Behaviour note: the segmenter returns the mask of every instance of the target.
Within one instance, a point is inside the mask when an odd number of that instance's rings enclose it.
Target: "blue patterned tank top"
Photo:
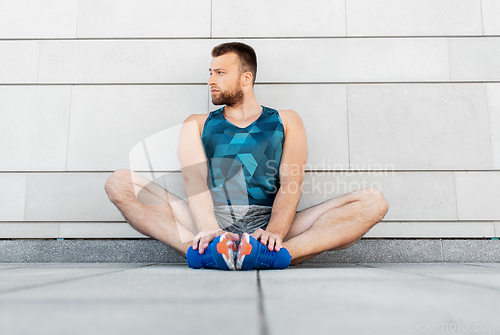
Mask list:
[[[262,106],[263,110],[258,119],[244,128],[237,127],[226,119],[223,114],[224,107],[211,112],[205,122],[201,139],[208,162],[208,185],[211,191],[214,206],[229,205],[254,205],[272,206],[279,187],[279,168],[284,140],[284,127],[277,110]]]

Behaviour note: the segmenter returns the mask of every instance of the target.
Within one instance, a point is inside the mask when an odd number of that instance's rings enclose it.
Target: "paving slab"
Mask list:
[[[137,268],[146,266],[151,265],[158,265],[154,263],[61,263],[0,263],[0,268],[3,266],[7,267],[24,268],[69,268],[86,269],[90,268],[121,269],[126,269]],[[174,266],[177,265],[184,265],[184,263],[169,263]]]
[[[499,333],[498,311],[500,307],[500,291],[496,285],[500,268],[499,263],[394,263],[322,264],[304,263],[284,270],[231,272],[205,269],[193,270],[184,264],[114,263],[103,264],[47,263],[43,264],[13,263],[0,268],[0,332],[10,335],[29,334],[158,334],[219,334],[229,332],[220,328],[231,326],[234,332],[241,334],[278,335],[285,334],[361,334],[384,333],[395,334],[424,332],[439,333],[472,333],[475,327],[483,333]],[[1,290],[13,282],[19,282],[20,286],[9,291]]]
[[[266,320],[271,334],[305,333],[324,334],[369,334],[377,331],[398,334],[425,330],[439,333],[452,322],[456,330],[457,323],[466,324],[471,330],[474,324],[489,323],[497,323],[500,331],[497,312],[500,307],[500,292],[472,285],[406,272],[390,271],[373,267],[360,268],[354,267],[332,267],[319,269],[293,268],[285,272],[260,272]],[[417,327],[416,331],[412,331],[412,327]],[[295,323],[289,320],[300,320]]]
[[[474,286],[494,290],[500,292],[500,268],[481,266],[482,265],[449,263],[445,263],[441,264],[367,264],[366,266],[404,273],[410,273],[432,278],[441,279],[458,283],[468,284]]]
[[[479,266],[492,267],[500,268],[500,263],[464,263],[467,264]]]
[[[87,278],[91,278],[100,275],[123,271],[131,266],[127,266],[125,269],[116,267],[94,267],[90,268],[68,267],[19,267],[0,271],[0,293],[9,293],[32,288],[43,287],[53,287],[58,288],[53,284],[60,284],[71,281]],[[140,266],[135,263],[135,267]]]
[[[210,332],[227,323],[229,319],[237,325],[246,325],[237,331],[242,334],[257,334],[259,329],[259,315],[256,272],[230,272],[204,269],[192,270],[186,264],[135,264],[13,264],[19,268],[0,271],[0,325],[4,334],[32,334],[35,329],[37,334],[136,334],[140,333],[157,334],[195,334],[202,330]]]
[[[0,306],[0,322],[3,334],[16,335],[22,334],[53,335],[86,335],[91,334],[122,335],[129,335],[146,334],[150,335],[181,334],[224,334],[222,327],[226,328],[232,326],[238,334],[249,335],[258,335],[257,308],[255,303],[249,303],[225,301],[220,302],[208,301],[195,303],[178,301],[167,303],[144,303],[140,302],[116,303],[101,302],[84,304],[80,302],[76,303],[13,303]]]
[[[0,295],[0,303],[23,302],[27,303],[36,302],[80,302],[84,303],[99,302],[147,302],[152,303],[167,302],[190,302],[194,304],[209,301],[230,302],[236,299],[242,299],[256,303],[257,297],[257,282],[255,272],[231,271],[230,272],[207,269],[194,270],[185,266],[155,265],[146,267],[125,269],[117,272],[110,272],[102,276],[89,276],[80,280],[63,282],[57,285],[46,286]],[[92,273],[94,269],[85,268],[86,272]],[[35,273],[41,270],[30,271]]]
[[[409,273],[423,275],[457,274],[462,273],[474,273],[478,274],[493,273],[499,273],[499,270],[491,267],[487,267],[482,265],[493,263],[359,263],[358,265],[380,269],[382,269],[404,273]]]

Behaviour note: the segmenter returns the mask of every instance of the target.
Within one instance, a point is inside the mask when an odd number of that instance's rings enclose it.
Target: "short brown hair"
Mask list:
[[[224,43],[214,47],[211,53],[212,57],[218,57],[228,53],[235,53],[238,57],[241,63],[240,68],[241,73],[247,72],[251,72],[253,76],[253,80],[252,84],[254,84],[256,76],[257,68],[257,59],[256,54],[253,48],[243,43],[235,42],[230,42],[228,43]]]

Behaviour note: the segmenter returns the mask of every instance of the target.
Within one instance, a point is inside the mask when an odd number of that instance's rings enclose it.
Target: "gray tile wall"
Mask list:
[[[213,111],[206,85],[211,47],[232,40],[247,42],[256,49],[259,60],[256,94],[261,104],[280,109],[294,109],[302,116],[308,135],[309,156],[305,192],[299,204],[300,209],[366,185],[380,188],[391,204],[384,221],[370,230],[367,237],[499,237],[500,197],[500,45],[499,2],[495,0],[403,0],[265,1],[237,2],[225,0],[148,1],[44,0],[33,2],[0,1],[0,204],[0,238],[131,238],[144,237],[129,227],[104,193],[103,183],[114,169],[145,165],[140,161],[142,140],[156,157],[154,169],[172,171],[157,181],[183,197],[182,180],[177,164],[165,158],[175,156],[174,147],[177,127],[189,114]]]

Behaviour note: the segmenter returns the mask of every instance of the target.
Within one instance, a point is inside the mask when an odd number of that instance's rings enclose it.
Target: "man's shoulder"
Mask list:
[[[295,110],[289,109],[286,109],[282,110],[278,110],[279,115],[284,125],[285,130],[287,126],[292,126],[297,123],[301,123],[302,122],[300,116]]]
[[[209,113],[206,113],[202,114],[192,114],[187,117],[184,121],[185,122],[193,121],[197,121],[206,119],[209,115]]]
[[[192,114],[187,117],[184,121],[184,123],[195,121],[197,124],[200,136],[202,135],[204,124],[210,113],[204,113],[202,114]]]
[[[298,113],[294,110],[290,109],[284,109],[282,110],[278,110],[278,112],[281,118],[282,117],[289,118],[293,118],[300,117]]]

